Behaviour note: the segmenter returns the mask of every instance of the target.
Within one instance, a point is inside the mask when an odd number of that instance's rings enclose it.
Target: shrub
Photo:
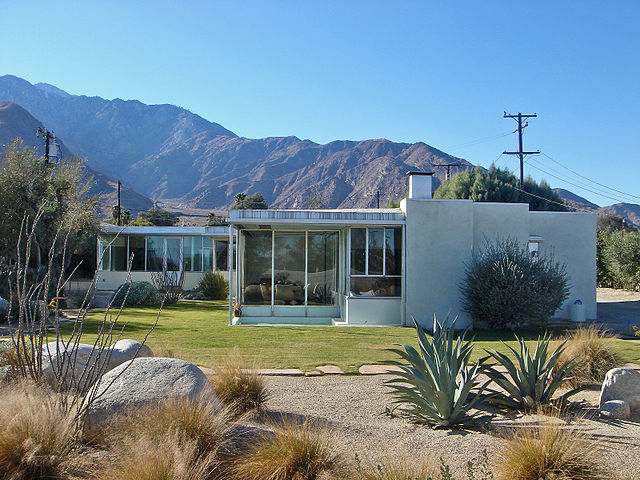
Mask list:
[[[522,428],[504,436],[504,446],[497,451],[497,460],[494,466],[497,480],[603,480],[611,477],[597,462],[597,457],[600,451],[598,443],[574,427],[565,427],[555,424],[539,425],[529,428]]]
[[[364,470],[360,465],[359,459],[356,456],[358,480],[421,480],[436,479],[440,471],[440,465],[433,459],[414,460],[405,455],[401,457],[393,456],[384,457],[380,462],[373,464],[369,464]]]
[[[106,467],[98,475],[99,480],[202,480],[214,477],[219,465],[214,455],[200,455],[195,443],[185,439],[175,432],[170,432],[159,436],[150,437],[146,436],[124,439],[115,452],[113,464]]]
[[[476,386],[480,371],[480,362],[476,362],[473,366],[469,366],[473,345],[464,341],[464,333],[454,341],[454,323],[450,326],[447,317],[444,327],[434,320],[438,327],[430,343],[423,329],[413,320],[418,336],[420,354],[411,345],[399,344],[405,350],[391,349],[410,365],[399,362],[390,362],[400,368],[399,377],[386,382],[390,387],[395,398],[394,402],[403,405],[401,408],[418,422],[444,427],[468,423],[475,415],[469,415],[470,410],[479,406],[486,399],[482,393],[486,384],[475,393],[471,393],[471,389]]]
[[[595,326],[579,328],[566,337],[566,347],[559,360],[559,364],[572,360],[576,365],[567,381],[570,386],[577,387],[593,383],[599,383],[603,381],[607,372],[612,369],[621,366],[622,360],[613,347],[614,340],[608,333]]]
[[[568,279],[565,265],[553,261],[552,257],[532,257],[527,248],[522,247],[513,239],[499,240],[494,244],[486,242],[483,250],[474,254],[471,261],[466,264],[466,276],[461,287],[464,298],[464,308],[471,316],[474,322],[493,328],[514,328],[527,326],[534,322],[546,322],[569,296]]]
[[[249,447],[249,451],[238,459],[236,465],[236,472],[239,478],[246,480],[316,480],[320,474],[340,471],[342,467],[339,455],[335,452],[329,435],[319,427],[308,422],[299,425],[289,422],[274,426],[273,431],[260,434]]]
[[[640,290],[640,232],[635,231],[626,233],[622,236],[616,233],[607,235],[600,232],[598,245],[603,250],[600,254],[600,262],[598,270],[601,275],[599,279],[602,285],[631,290]]]
[[[221,300],[228,297],[229,287],[229,283],[219,272],[206,272],[202,277],[198,285],[197,290],[202,294],[204,298],[212,300]]]
[[[113,307],[120,307],[125,299],[126,296],[126,301],[124,306],[159,306],[162,302],[162,297],[158,290],[151,283],[144,281],[139,282],[133,282],[120,285],[113,296],[112,303]]]
[[[269,396],[264,379],[259,375],[255,369],[249,369],[246,363],[237,350],[233,349],[214,370],[215,374],[208,377],[220,401],[230,409],[237,416],[253,410],[261,410]]]
[[[42,389],[31,384],[20,383],[3,387],[0,391],[0,405],[4,405],[0,412],[0,480],[42,479],[59,478],[66,474],[78,469],[78,464],[73,455],[75,427],[73,415],[65,411],[53,397]]]
[[[533,353],[522,339],[518,338],[519,346],[519,352],[506,344],[516,361],[512,361],[508,356],[493,349],[485,349],[486,353],[508,371],[506,375],[500,372],[493,367],[484,368],[484,373],[500,387],[501,391],[490,390],[493,396],[489,399],[490,403],[509,408],[528,411],[549,405],[557,389],[569,378],[576,365],[574,361],[561,362],[560,358],[565,350],[565,341],[552,352],[548,354],[550,339],[547,335],[538,339]],[[566,399],[585,388],[579,387],[565,393],[554,401],[561,403]]]
[[[198,455],[217,454],[225,445],[229,439],[234,425],[227,410],[218,410],[211,401],[194,401],[186,399],[168,399],[158,404],[140,408],[131,411],[122,417],[115,420],[101,430],[108,432],[118,432],[113,437],[112,442],[119,443],[122,435],[132,437],[143,435],[152,440],[162,441],[168,433],[176,433],[184,442],[190,442],[196,449]]]

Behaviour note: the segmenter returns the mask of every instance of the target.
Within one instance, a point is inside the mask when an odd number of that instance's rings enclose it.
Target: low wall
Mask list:
[[[98,271],[96,290],[114,290],[127,281],[127,272],[113,271]],[[196,288],[203,274],[202,272],[185,272],[183,290],[192,290]],[[152,283],[152,272],[131,272],[131,281],[146,281]],[[218,271],[224,278],[228,280],[228,271]],[[234,283],[232,282],[229,286],[233,291]]]

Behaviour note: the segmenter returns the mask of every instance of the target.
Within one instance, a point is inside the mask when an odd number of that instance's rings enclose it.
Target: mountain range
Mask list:
[[[381,204],[404,197],[407,191],[406,170],[433,170],[434,163],[456,163],[464,166],[453,168],[460,170],[471,167],[470,163],[422,143],[398,143],[383,139],[356,141],[335,141],[324,145],[292,136],[254,139],[240,137],[216,123],[210,122],[182,108],[171,105],[147,105],[134,100],[107,100],[97,97],[71,95],[51,85],[41,83],[33,85],[27,81],[11,75],[0,76],[0,101],[8,101],[18,104],[63,139],[69,149],[87,160],[90,168],[124,184],[145,197],[203,209],[225,209],[232,205],[234,194],[262,192],[269,205],[279,208],[305,208],[309,196],[313,195],[329,207],[375,207],[375,193],[379,190]],[[444,177],[444,169],[436,169],[435,180],[437,186]]]
[[[445,169],[433,166],[442,163],[455,163],[461,166],[451,168],[454,174],[473,166],[470,162],[450,155],[424,143],[400,143],[382,139],[355,141],[340,140],[321,144],[291,136],[254,139],[240,137],[217,123],[211,122],[183,108],[172,105],[147,105],[135,100],[107,99],[70,94],[59,88],[45,83],[34,84],[13,75],[0,76],[0,135],[0,145],[10,143],[14,137],[22,137],[26,144],[42,150],[43,141],[35,136],[35,129],[45,126],[55,132],[64,154],[74,153],[85,159],[95,183],[92,192],[103,194],[102,211],[107,214],[115,201],[115,187],[118,180],[123,183],[122,204],[134,213],[151,207],[155,200],[181,211],[227,210],[236,194],[261,192],[270,206],[277,208],[306,208],[311,197],[330,208],[376,207],[376,192],[380,192],[380,205],[407,196],[407,170],[434,171],[434,189],[445,179]],[[576,209],[621,215],[640,226],[640,205],[622,204],[600,207],[564,189],[554,189],[569,206]]]

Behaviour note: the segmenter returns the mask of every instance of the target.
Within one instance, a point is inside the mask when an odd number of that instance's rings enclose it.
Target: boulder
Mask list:
[[[607,372],[604,380],[602,386],[600,398],[600,410],[602,415],[612,418],[629,418],[636,411],[640,411],[640,373],[631,368],[616,368]]]
[[[85,395],[85,406],[92,395],[96,398],[88,411],[89,421],[94,425],[102,423],[112,417],[125,411],[129,408],[135,408],[154,404],[167,399],[183,399],[198,400],[214,402],[218,409],[220,404],[213,388],[205,375],[197,366],[183,360],[172,358],[137,358],[122,364],[103,375],[101,380]]]
[[[50,342],[43,346],[43,372],[46,378],[50,383],[55,381],[55,372],[61,367],[62,355],[66,357],[64,368],[69,381],[71,376],[75,376],[75,382],[79,381],[79,377],[85,372],[85,378],[89,374],[89,370],[95,361],[97,353],[93,345],[85,344],[72,344],[65,348],[62,343]],[[107,364],[101,371],[106,373],[121,364],[134,358],[137,351],[138,357],[153,356],[150,348],[134,340],[125,339],[117,342],[111,346],[111,355]],[[83,385],[78,386],[82,393],[92,386],[98,376],[96,372],[92,377],[82,381]],[[102,358],[106,359],[107,352],[105,351]],[[72,369],[69,362],[73,362],[73,369]]]

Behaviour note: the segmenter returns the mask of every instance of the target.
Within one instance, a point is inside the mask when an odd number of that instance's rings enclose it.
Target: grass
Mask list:
[[[298,424],[286,420],[283,424],[274,425],[273,431],[261,433],[251,444],[247,453],[238,457],[235,470],[238,477],[244,480],[316,480],[321,474],[337,472],[343,469],[343,465],[328,433],[321,428],[309,422]]]
[[[574,387],[594,383],[601,383],[604,379],[607,372],[611,369],[621,366],[623,363],[620,355],[615,348],[616,340],[609,333],[594,326],[578,328],[566,337],[566,348],[560,359],[561,363],[572,359],[577,362],[577,366],[571,373],[571,379],[567,382]]]
[[[5,480],[49,479],[64,478],[79,467],[78,459],[73,455],[75,427],[73,416],[63,410],[50,393],[41,388],[27,383],[14,385],[5,385],[0,392],[0,403],[3,407],[0,411],[0,479]]]
[[[164,308],[157,327],[147,341],[154,352],[170,350],[179,358],[211,368],[215,367],[234,347],[238,347],[249,364],[254,364],[262,368],[299,368],[303,370],[313,370],[317,365],[333,364],[339,366],[346,373],[355,373],[360,365],[381,363],[396,356],[385,350],[396,343],[418,344],[414,328],[392,327],[321,327],[287,326],[262,327],[248,326],[228,327],[228,303],[220,301],[183,301]],[[157,309],[153,307],[135,307],[124,309],[119,322],[128,321],[125,337],[141,340],[155,320]],[[508,351],[499,341],[505,341],[513,346],[517,345],[514,334],[507,332],[472,331],[475,345],[472,361],[483,355],[483,347],[490,347],[503,352]],[[640,349],[637,344],[617,339],[612,344],[624,362],[640,362]],[[88,316],[84,327],[85,335],[82,342],[87,343],[95,338],[102,313],[97,312]],[[517,332],[526,339],[535,340],[541,332],[533,330]]]
[[[440,477],[440,463],[433,458],[417,459],[404,454],[397,456],[389,456],[382,458],[378,463],[369,463],[365,469],[358,465],[358,477],[353,476],[359,480],[418,480],[435,479]]]
[[[238,416],[251,411],[261,411],[269,395],[267,389],[264,377],[257,374],[256,370],[249,367],[237,348],[234,348],[214,369],[215,374],[208,376],[218,398],[234,415]]]
[[[597,460],[600,451],[599,444],[586,434],[581,432],[575,427],[559,425],[557,422],[550,424],[539,424],[529,428],[525,427],[520,430],[513,431],[505,436],[503,448],[499,450],[494,467],[495,476],[496,480],[604,480],[610,477],[603,469]]]

